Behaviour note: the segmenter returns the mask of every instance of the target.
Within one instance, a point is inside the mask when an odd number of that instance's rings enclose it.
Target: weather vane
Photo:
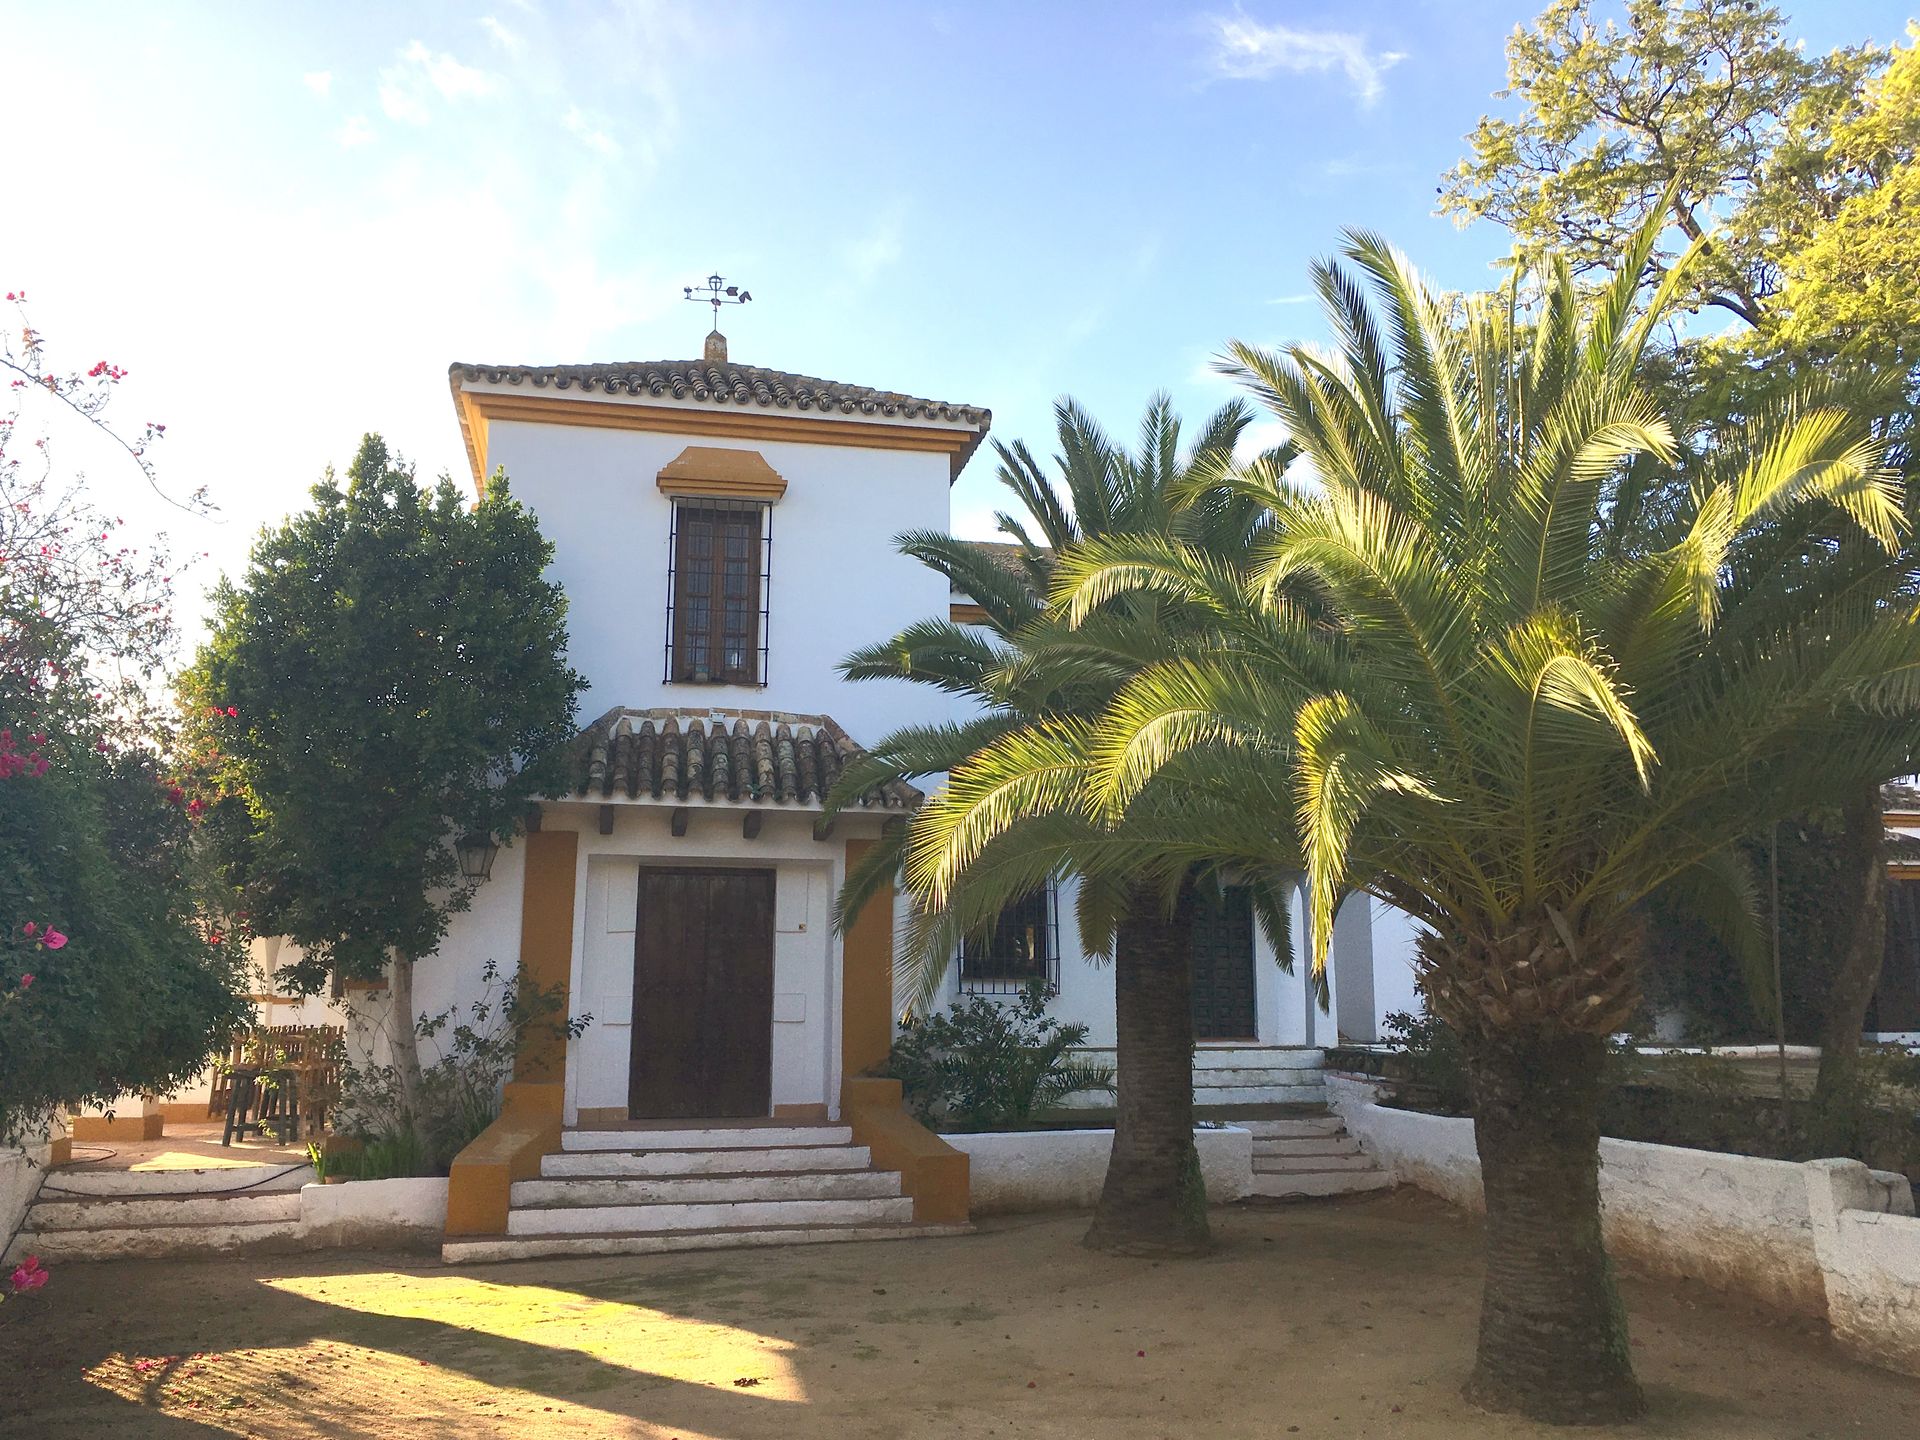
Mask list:
[[[727,284],[721,275],[715,274],[709,276],[702,287],[689,286],[683,287],[685,300],[711,304],[714,315],[714,328],[718,330],[718,317],[721,306],[725,304],[746,304],[752,299],[750,293],[738,286]]]

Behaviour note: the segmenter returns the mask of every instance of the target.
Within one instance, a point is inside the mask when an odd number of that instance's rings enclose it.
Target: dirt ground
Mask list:
[[[1391,1437],[1492,1440],[1556,1432],[1474,1413],[1457,1396],[1472,1353],[1480,1265],[1476,1224],[1429,1197],[1403,1191],[1364,1199],[1215,1212],[1222,1248],[1205,1261],[1157,1264],[1096,1256],[1078,1247],[1082,1216],[1000,1221],[966,1238],[449,1269],[424,1256],[340,1254],[200,1262],[65,1264],[34,1300],[0,1305],[0,1434],[15,1440],[97,1437],[527,1437],[993,1437]],[[1703,1289],[1627,1280],[1635,1359],[1655,1406],[1650,1422],[1619,1434],[1747,1440],[1920,1433],[1920,1385],[1846,1360],[1815,1324],[1774,1324]]]

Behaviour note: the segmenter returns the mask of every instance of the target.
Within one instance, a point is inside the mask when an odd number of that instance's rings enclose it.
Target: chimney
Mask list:
[[[724,364],[728,359],[727,338],[716,329],[706,335],[704,347],[704,361],[710,364]]]

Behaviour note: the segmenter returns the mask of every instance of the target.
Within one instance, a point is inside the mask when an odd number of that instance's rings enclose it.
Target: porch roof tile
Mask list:
[[[675,802],[691,799],[756,806],[793,805],[818,808],[848,763],[865,753],[831,717],[768,711],[692,709],[633,709],[617,706],[581,731],[573,748],[573,794],[579,798]],[[903,811],[916,807],[924,797],[917,788],[896,780],[868,791],[859,801],[865,807]]]

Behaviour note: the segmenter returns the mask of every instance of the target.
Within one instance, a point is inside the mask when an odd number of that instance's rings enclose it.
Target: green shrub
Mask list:
[[[1457,1036],[1444,1022],[1427,1013],[1389,1012],[1382,1024],[1383,1036],[1400,1062],[1388,1070],[1395,1083],[1390,1099],[1396,1104],[1454,1114],[1471,1113],[1471,1096],[1464,1053]]]
[[[591,1014],[565,1019],[563,989],[533,985],[520,970],[502,981],[499,967],[490,960],[482,970],[486,991],[468,1006],[466,1019],[456,1021],[457,1007],[418,1020],[414,1030],[420,1041],[439,1050],[441,1058],[423,1066],[413,1114],[401,1087],[398,1069],[391,1065],[347,1065],[339,1128],[362,1142],[359,1157],[333,1156],[332,1172],[364,1179],[447,1174],[453,1158],[499,1116],[503,1086],[522,1050],[545,1037],[577,1038],[591,1021]]]
[[[1029,1124],[1036,1112],[1055,1106],[1071,1095],[1086,1091],[1113,1092],[1113,1068],[1088,1062],[1072,1053],[1084,1045],[1089,1028],[1082,1024],[1064,1024],[1045,1013],[1051,991],[1036,982],[1012,1002],[975,997],[955,1001],[947,1012],[908,1022],[896,1040],[883,1073],[901,1081],[907,1105],[926,1122],[967,1129],[1017,1128]]]

